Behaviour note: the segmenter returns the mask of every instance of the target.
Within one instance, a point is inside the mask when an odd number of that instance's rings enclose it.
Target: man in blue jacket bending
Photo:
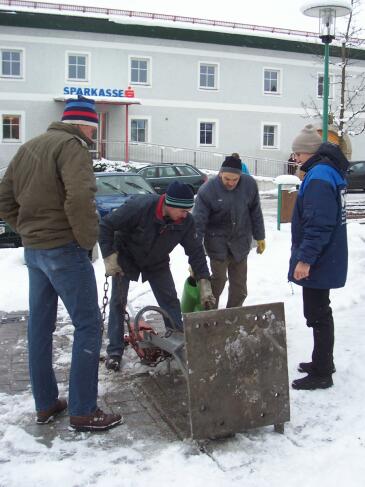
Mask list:
[[[348,252],[347,241],[345,195],[346,183],[344,176],[349,164],[339,147],[327,142],[322,143],[317,131],[312,125],[306,125],[293,142],[292,147],[296,160],[305,176],[300,188],[292,218],[292,245],[288,279],[303,287],[303,308],[308,327],[313,329],[314,344],[311,362],[301,362],[297,370],[309,374],[303,378],[294,380],[291,386],[295,389],[324,389],[333,386],[332,375],[335,371],[333,359],[334,335],[334,323],[329,299],[330,289],[343,287],[346,281]]]

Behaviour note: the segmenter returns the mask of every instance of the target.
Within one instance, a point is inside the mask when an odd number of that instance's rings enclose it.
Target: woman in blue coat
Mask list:
[[[308,124],[294,140],[292,146],[296,161],[305,175],[299,191],[292,218],[292,245],[288,279],[303,287],[303,305],[307,326],[313,329],[314,344],[311,362],[300,362],[298,371],[308,373],[306,377],[292,381],[293,389],[323,389],[333,386],[332,375],[335,370],[333,359],[334,335],[334,325],[329,296],[330,289],[343,287],[346,281],[348,252],[347,243],[345,196],[346,184],[344,175],[349,163],[338,146],[327,142],[323,143],[314,126]]]

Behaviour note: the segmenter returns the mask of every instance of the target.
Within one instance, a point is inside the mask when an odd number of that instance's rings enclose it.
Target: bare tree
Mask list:
[[[365,40],[360,38],[364,31],[356,23],[356,18],[361,6],[362,0],[351,0],[352,7],[352,11],[347,18],[345,31],[336,36],[341,39],[341,45],[340,50],[341,62],[334,65],[341,70],[338,75],[334,70],[334,73],[331,77],[331,85],[336,85],[340,88],[335,92],[339,93],[339,97],[334,97],[330,100],[329,107],[329,124],[335,127],[337,131],[339,139],[340,146],[346,153],[346,139],[348,139],[348,135],[355,136],[365,132],[365,122],[359,115],[365,113],[365,71],[359,72],[353,70],[349,72],[348,68],[356,64],[356,57],[358,50],[364,45]],[[312,98],[309,104],[302,103],[308,117],[322,118],[322,107],[319,107],[317,101]]]

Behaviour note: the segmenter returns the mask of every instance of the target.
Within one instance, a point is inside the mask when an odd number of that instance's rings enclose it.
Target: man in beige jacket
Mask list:
[[[70,426],[77,431],[107,430],[121,422],[121,415],[106,414],[97,407],[98,367],[101,342],[101,327],[94,271],[88,257],[88,251],[96,243],[98,235],[98,221],[94,199],[96,187],[88,145],[92,142],[93,133],[98,125],[98,119],[93,100],[81,98],[67,101],[61,122],[51,123],[47,132],[23,144],[11,162],[0,185],[0,216],[21,236],[29,275],[29,307],[28,340],[30,377],[37,414],[37,423],[46,424],[67,408],[67,400],[59,397],[57,384],[52,364],[52,334],[55,330],[58,298],[62,299],[75,327],[69,385],[69,402]]]

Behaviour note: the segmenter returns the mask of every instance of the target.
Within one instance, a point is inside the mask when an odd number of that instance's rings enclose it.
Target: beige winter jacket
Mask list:
[[[0,184],[0,216],[15,230],[19,233],[25,247],[45,249],[61,246],[72,241],[77,241],[82,248],[91,249],[97,241],[98,233],[98,222],[94,198],[96,187],[91,158],[86,145],[90,142],[77,126],[56,121],[50,125],[46,133],[34,138],[22,145],[12,160]]]

